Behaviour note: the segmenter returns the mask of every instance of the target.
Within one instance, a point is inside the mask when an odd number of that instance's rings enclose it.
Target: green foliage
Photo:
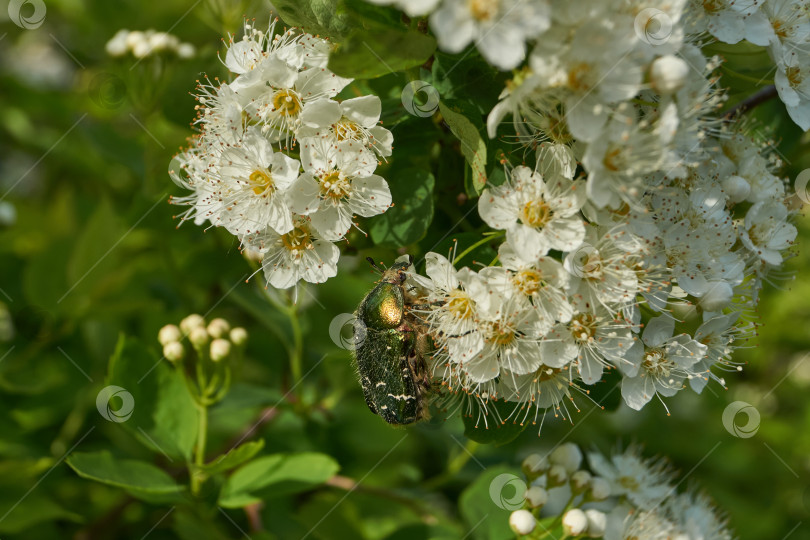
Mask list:
[[[177,502],[182,500],[183,487],[177,484],[167,473],[153,465],[145,462],[128,459],[119,459],[111,455],[108,450],[98,452],[75,452],[67,460],[68,465],[80,476],[85,478],[123,489],[136,498],[152,502]]]
[[[479,195],[486,183],[487,148],[484,139],[485,133],[483,123],[480,118],[480,114],[471,104],[462,101],[440,102],[440,110],[443,117],[456,137],[460,140],[462,152],[470,168],[469,180],[465,182],[468,194],[473,197]]]
[[[390,247],[407,246],[416,242],[424,237],[433,218],[434,209],[433,194],[435,183],[434,176],[426,170],[415,168],[399,168],[392,170],[388,180],[395,205],[383,214],[374,218],[371,222],[370,232],[373,242],[380,246]]]
[[[130,418],[121,424],[128,429],[144,444],[156,452],[163,452],[170,457],[189,461],[197,436],[197,411],[181,377],[168,363],[134,339],[121,336],[110,362],[108,383],[124,388],[132,394],[134,401],[134,409]]]
[[[474,416],[463,416],[464,430],[464,435],[471,440],[483,444],[489,444],[504,445],[516,439],[526,428],[530,422],[519,422],[509,417],[516,406],[503,401],[491,402],[490,412],[486,418]],[[496,418],[496,414],[500,415],[501,419]]]
[[[436,43],[434,38],[416,31],[404,31],[394,28],[381,30],[357,30],[351,33],[334,54],[330,55],[328,67],[339,76],[366,79],[370,79],[418,66],[425,62],[435,50]]]
[[[276,497],[311,489],[323,483],[337,473],[339,466],[333,459],[324,454],[310,452],[295,454],[275,454],[261,457],[241,467],[228,478],[219,497],[218,504],[226,508],[238,508],[259,502],[269,496]]]

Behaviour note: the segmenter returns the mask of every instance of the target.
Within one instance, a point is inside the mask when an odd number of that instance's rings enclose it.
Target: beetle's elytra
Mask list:
[[[412,423],[426,417],[425,395],[430,386],[430,382],[425,355],[429,348],[429,341],[423,325],[409,310],[410,300],[403,284],[406,278],[405,270],[411,265],[405,261],[394,265],[383,273],[382,278],[366,296],[358,307],[354,324],[355,354],[358,372],[365,399],[371,411],[377,414],[390,424],[401,425]]]

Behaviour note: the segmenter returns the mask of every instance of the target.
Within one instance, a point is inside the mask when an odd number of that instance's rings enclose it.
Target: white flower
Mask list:
[[[548,323],[540,319],[538,312],[528,306],[518,297],[500,294],[491,294],[490,302],[479,311],[478,328],[484,342],[483,348],[469,360],[460,366],[473,382],[486,382],[498,376],[502,368],[507,369],[515,375],[522,375],[535,372],[541,365],[539,339],[548,328]]]
[[[485,189],[479,200],[479,214],[486,223],[496,229],[507,230],[507,238],[510,243],[525,248],[528,257],[541,257],[551,249],[570,251],[576,249],[581,243],[585,235],[585,227],[579,211],[585,201],[584,183],[559,176],[544,181],[540,174],[524,166],[518,166],[512,170],[509,178],[503,185]]]
[[[441,7],[430,16],[431,27],[436,36],[441,49],[451,53],[458,53],[472,41],[487,61],[502,70],[515,68],[525,57],[525,41],[543,33],[551,24],[549,6],[545,0],[535,0],[528,2],[517,0],[444,0]]]
[[[408,16],[412,17],[423,16],[433,11],[440,1],[441,0],[366,0],[369,2],[378,5],[392,5],[399,9],[403,10]]]
[[[742,243],[762,261],[774,265],[780,265],[783,260],[782,252],[791,246],[797,235],[797,230],[795,226],[787,222],[788,210],[780,201],[763,201],[753,204],[746,214],[743,227],[739,228],[739,236]]]
[[[725,381],[710,370],[717,365],[722,369],[733,370],[741,370],[741,366],[734,366],[730,360],[733,349],[733,343],[737,338],[745,339],[747,333],[752,332],[753,325],[747,325],[735,326],[740,315],[738,311],[730,314],[718,315],[706,319],[695,332],[694,339],[707,347],[706,356],[692,367],[697,375],[689,379],[690,387],[699,394],[711,378],[723,386]]]
[[[297,217],[293,223],[293,229],[285,234],[279,234],[270,229],[252,239],[250,246],[263,254],[262,267],[268,283],[275,288],[282,289],[293,287],[298,281],[303,280],[312,283],[320,283],[336,275],[339,252],[337,246],[319,237],[307,218]]]
[[[591,538],[600,538],[604,536],[607,522],[607,517],[605,513],[596,509],[585,509],[585,514],[588,522],[587,531],[587,536]]]
[[[690,6],[696,17],[695,30],[705,30],[722,42],[733,44],[739,42],[747,36],[746,20],[751,17],[762,17],[759,7],[765,0],[712,0],[707,2],[702,0],[692,0]]]
[[[323,238],[333,241],[343,238],[350,229],[354,215],[369,217],[383,213],[391,205],[391,195],[386,181],[373,173],[378,163],[369,150],[350,141],[343,141],[335,145],[322,138],[308,138],[301,141],[301,158],[304,172],[293,185],[290,199],[293,210],[298,214],[310,216],[313,224]]]
[[[696,376],[694,367],[706,354],[707,346],[692,339],[686,334],[673,335],[675,328],[675,321],[666,314],[649,320],[643,332],[641,341],[637,341],[624,357],[631,362],[629,368],[622,366],[625,376],[622,381],[622,395],[627,405],[638,411],[656,395],[669,397],[681,390],[685,379]]]
[[[804,131],[810,130],[810,51],[792,50],[785,52],[781,58],[777,58],[778,68],[774,80],[780,99],[785,103],[788,113],[795,123]]]
[[[223,207],[212,223],[223,226],[237,236],[257,233],[269,227],[283,235],[293,229],[293,217],[287,202],[287,191],[298,177],[300,163],[281,152],[274,152],[272,146],[255,128],[251,128],[239,145],[227,146],[220,156],[218,170],[211,172],[210,180],[216,184],[216,192]]]
[[[583,383],[590,385],[600,381],[604,369],[630,363],[623,358],[633,345],[634,339],[629,321],[613,317],[602,305],[586,303],[581,297],[574,297],[574,306],[576,311],[569,322],[557,324],[540,344],[544,364],[556,368],[564,367],[571,362],[575,362]]]
[[[393,139],[391,132],[379,125],[381,110],[381,102],[379,96],[369,95],[345,100],[340,103],[326,99],[310,102],[305,105],[301,114],[302,127],[298,130],[297,138],[302,139],[308,137],[328,137],[334,145],[348,139],[373,150],[380,157],[391,156]]]
[[[481,309],[489,302],[486,284],[480,276],[466,268],[457,271],[451,262],[441,255],[431,252],[425,255],[426,267],[426,274],[432,279],[433,287],[426,299],[432,307],[425,316],[435,337],[440,353],[434,356],[438,359],[447,358],[454,364],[465,364],[484,347],[484,342],[477,323]]]
[[[560,263],[551,257],[532,258],[524,251],[515,248],[507,241],[499,247],[499,257],[503,266],[499,267],[489,267],[482,269],[480,273],[494,290],[505,292],[511,288],[517,295],[523,295],[530,302],[530,306],[537,311],[540,319],[550,326],[554,321],[567,322],[571,318],[573,311],[566,294],[569,276]]]
[[[646,460],[641,457],[637,448],[631,446],[623,453],[615,454],[609,459],[601,454],[594,452],[588,454],[588,460],[592,471],[610,484],[611,495],[625,496],[632,503],[642,509],[650,509],[660,504],[670,491],[670,475],[664,461]]]

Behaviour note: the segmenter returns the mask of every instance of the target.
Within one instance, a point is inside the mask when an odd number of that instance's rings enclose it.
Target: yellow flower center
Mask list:
[[[282,245],[288,250],[296,254],[305,250],[312,249],[313,247],[312,237],[308,228],[302,224],[297,224],[293,229],[293,230],[281,236]]]
[[[724,0],[703,0],[703,6],[704,10],[708,13],[715,13],[720,11],[725,8],[725,4]]]
[[[499,321],[491,323],[491,326],[488,341],[498,347],[504,347],[512,344],[515,340],[516,334],[509,326]]]
[[[603,160],[603,164],[605,168],[612,172],[616,172],[622,170],[622,149],[618,147],[613,147],[606,152]]]
[[[361,127],[353,121],[343,117],[335,124],[333,124],[333,129],[338,141],[342,141],[348,139],[356,139],[361,131]]]
[[[350,193],[350,184],[348,179],[341,175],[339,171],[334,171],[322,176],[320,184],[320,196],[325,199],[330,199],[334,202],[337,202],[344,198],[348,197]]]
[[[591,313],[580,313],[572,318],[568,325],[569,330],[572,336],[577,343],[587,343],[594,339],[597,327],[597,320]]]
[[[253,187],[252,189],[255,194],[259,195],[272,194],[275,190],[275,186],[273,182],[272,177],[269,173],[258,169],[250,174],[249,179],[250,183]]]
[[[513,282],[518,290],[527,296],[536,294],[541,289],[548,285],[544,282],[542,274],[540,271],[533,269],[525,269],[517,272],[513,277]]]
[[[446,304],[448,310],[456,319],[469,319],[473,317],[474,313],[473,309],[474,303],[472,299],[464,292],[458,289],[455,289],[449,292],[449,297]]]
[[[801,69],[797,66],[791,66],[786,68],[786,76],[791,86],[795,88],[799,86],[803,82],[803,78],[801,75]]]
[[[788,33],[787,29],[782,21],[777,19],[772,21],[772,26],[774,31],[777,36],[784,39],[788,37]]]
[[[646,350],[642,361],[642,365],[645,370],[653,376],[658,377],[668,377],[670,373],[670,369],[671,365],[665,353],[662,349],[652,348]]]
[[[499,0],[468,0],[468,7],[470,12],[475,19],[482,22],[491,20],[497,15],[499,6]]]
[[[526,202],[520,214],[520,218],[523,224],[537,228],[545,226],[551,219],[553,215],[553,212],[549,205],[542,199]]]
[[[589,82],[591,70],[591,66],[586,63],[582,62],[572,66],[568,73],[568,86],[573,90],[584,92],[590,90],[592,84]]]
[[[274,94],[272,100],[273,110],[284,116],[297,116],[302,108],[302,103],[297,93],[291,90],[280,90]]]

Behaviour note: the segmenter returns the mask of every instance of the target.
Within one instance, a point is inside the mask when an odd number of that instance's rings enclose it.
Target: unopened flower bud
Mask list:
[[[564,443],[555,449],[550,455],[549,460],[552,465],[560,465],[569,473],[573,473],[579,469],[582,462],[583,456],[581,451],[577,445],[573,443]]]
[[[731,175],[721,182],[723,190],[728,197],[730,202],[737,203],[744,201],[749,195],[751,191],[751,187],[748,181],[741,177],[736,175]]]
[[[562,520],[563,530],[566,535],[571,536],[578,536],[587,530],[588,522],[587,517],[583,511],[577,508],[573,508],[565,513]]]
[[[224,339],[216,339],[211,342],[210,351],[211,358],[213,362],[218,362],[227,358],[230,353],[231,346],[230,342]]]
[[[180,329],[176,325],[170,324],[166,325],[159,330],[158,336],[158,340],[160,344],[165,346],[172,342],[177,342],[182,339],[182,335]]]
[[[591,500],[600,501],[608,498],[611,494],[610,484],[604,478],[598,477],[593,477],[590,482],[590,488],[589,495]]]
[[[200,348],[204,346],[209,342],[210,338],[209,334],[204,327],[200,326],[192,329],[189,335],[189,341],[193,344],[195,348]]]
[[[673,55],[666,55],[656,59],[652,64],[650,70],[650,79],[652,87],[659,93],[663,95],[669,95],[674,93],[681,89],[686,84],[689,73],[689,67],[684,60]]]
[[[244,328],[240,327],[236,327],[231,330],[229,336],[230,336],[230,340],[234,345],[238,347],[244,345],[248,337],[248,333]]]
[[[531,454],[523,460],[522,469],[526,476],[532,478],[538,476],[547,470],[549,466],[548,460],[538,454]]]
[[[194,57],[196,53],[196,50],[193,44],[189,43],[182,43],[178,45],[176,51],[179,58],[184,59],[189,59]]]
[[[177,341],[173,341],[164,345],[163,350],[163,356],[168,360],[172,362],[177,362],[182,360],[185,353],[183,345]]]
[[[584,470],[580,470],[575,472],[571,477],[571,484],[572,492],[577,494],[582,493],[587,489],[590,483],[592,477],[590,473]]]
[[[605,534],[607,519],[606,514],[596,509],[588,509],[584,511],[587,521],[587,528],[586,533],[589,538],[602,538]]]
[[[509,521],[510,528],[518,535],[528,535],[536,528],[536,519],[529,511],[522,509],[514,511],[510,516]]]
[[[186,335],[190,334],[193,329],[199,327],[206,325],[203,317],[197,314],[191,314],[184,318],[180,323],[180,328]]]
[[[532,508],[536,508],[544,506],[548,500],[548,492],[543,488],[539,486],[530,486],[526,491],[524,496],[527,501]]]
[[[560,465],[553,465],[548,472],[548,487],[554,487],[562,485],[567,482],[568,476],[565,468]]]
[[[218,338],[225,338],[230,330],[230,325],[225,319],[221,318],[214,319],[208,324],[207,329],[208,332],[211,337],[216,339]]]

